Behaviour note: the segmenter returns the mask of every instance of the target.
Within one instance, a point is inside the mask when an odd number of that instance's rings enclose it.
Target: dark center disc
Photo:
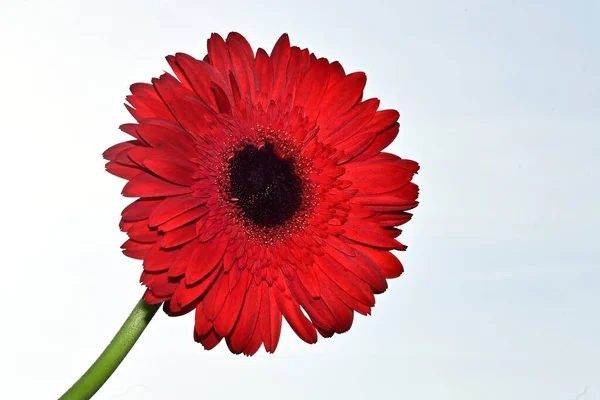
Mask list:
[[[291,218],[300,208],[302,201],[302,183],[296,174],[292,159],[282,159],[275,153],[272,143],[266,143],[264,147],[260,149],[250,144],[236,153],[230,163],[230,192],[231,196],[238,199],[238,204],[247,218],[257,225],[267,227],[282,225]]]

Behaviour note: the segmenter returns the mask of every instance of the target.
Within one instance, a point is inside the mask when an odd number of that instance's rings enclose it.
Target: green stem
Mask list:
[[[95,394],[110,377],[126,356],[143,332],[161,305],[147,305],[142,298],[135,307],[115,336],[100,356],[71,388],[61,396],[59,400],[88,400]]]

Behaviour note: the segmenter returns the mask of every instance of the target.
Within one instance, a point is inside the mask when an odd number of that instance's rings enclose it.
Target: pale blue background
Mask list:
[[[2,1],[0,11],[0,136],[0,184],[2,188],[2,327],[0,331],[0,399],[55,399],[84,371],[111,338],[143,291],[137,284],[141,263],[122,257],[118,247],[126,238],[117,228],[119,212],[128,201],[119,195],[123,182],[105,173],[100,155],[107,146],[127,138],[116,129],[119,124],[132,121],[122,105],[129,83],[148,80],[169,67],[163,57],[180,50],[202,58],[210,32],[241,31],[254,46],[270,49],[281,32],[288,31],[293,43],[340,62],[348,71],[363,70],[368,74],[367,95],[380,97],[383,107],[400,109],[402,129],[392,151],[420,162],[421,204],[402,237],[410,250],[401,256],[408,271],[379,298],[372,318],[358,317],[350,332],[310,347],[299,341],[286,326],[275,356],[233,357],[224,346],[208,353],[192,341],[193,315],[180,318],[157,317],[125,362],[96,397],[100,399],[283,399],[530,400],[600,399],[600,294],[600,160],[600,6],[598,1],[398,1],[255,1]]]

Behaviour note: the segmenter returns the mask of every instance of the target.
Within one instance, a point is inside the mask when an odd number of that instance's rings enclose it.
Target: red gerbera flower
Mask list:
[[[252,355],[263,345],[268,353],[276,351],[283,316],[298,336],[309,344],[317,342],[317,332],[326,338],[350,329],[355,311],[367,315],[375,303],[374,295],[386,291],[388,279],[400,276],[404,267],[390,251],[407,248],[395,239],[402,232],[395,228],[412,218],[406,211],[417,206],[418,187],[411,181],[419,164],[381,151],[393,141],[399,130],[397,110],[378,110],[378,99],[361,100],[367,77],[361,72],[346,74],[341,65],[289,44],[288,35],[282,35],[269,56],[262,48],[255,53],[241,34],[230,33],[226,40],[214,33],[208,41],[208,55],[201,61],[181,53],[166,58],[176,76],[166,73],[149,84],[132,84],[127,107],[138,123],[120,126],[135,139],[118,144],[105,151],[108,172],[128,180],[122,195],[140,198],[124,209],[120,226],[131,238],[122,245],[126,256],[143,260],[142,283],[148,288],[143,299],[150,304],[164,303],[165,312],[173,317],[195,310],[194,339],[210,350],[224,338],[232,352]]]

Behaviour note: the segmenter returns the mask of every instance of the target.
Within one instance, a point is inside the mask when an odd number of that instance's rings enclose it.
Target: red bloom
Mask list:
[[[400,276],[404,267],[390,251],[407,248],[395,239],[402,232],[395,228],[412,218],[406,211],[417,206],[418,187],[410,181],[419,168],[417,163],[381,151],[393,141],[399,130],[397,110],[378,110],[378,99],[361,100],[367,77],[361,72],[346,74],[341,65],[290,45],[287,34],[280,38],[269,56],[262,48],[255,53],[241,34],[230,33],[225,41],[214,33],[208,41],[208,54],[202,62],[182,53],[166,57],[176,77],[166,73],[149,84],[132,84],[127,107],[138,123],[120,126],[135,139],[118,144],[104,152],[109,172],[129,181],[123,189],[124,196],[140,198],[124,209],[120,226],[131,238],[123,244],[124,255],[144,261],[141,281],[147,288],[144,299],[149,303],[163,303],[167,315],[181,315],[195,310],[194,339],[210,350],[224,338],[232,352],[252,355],[263,345],[268,353],[276,351],[283,316],[301,340],[316,343],[318,331],[324,338],[350,329],[355,311],[367,315],[375,303],[374,295],[386,291],[388,279]]]

